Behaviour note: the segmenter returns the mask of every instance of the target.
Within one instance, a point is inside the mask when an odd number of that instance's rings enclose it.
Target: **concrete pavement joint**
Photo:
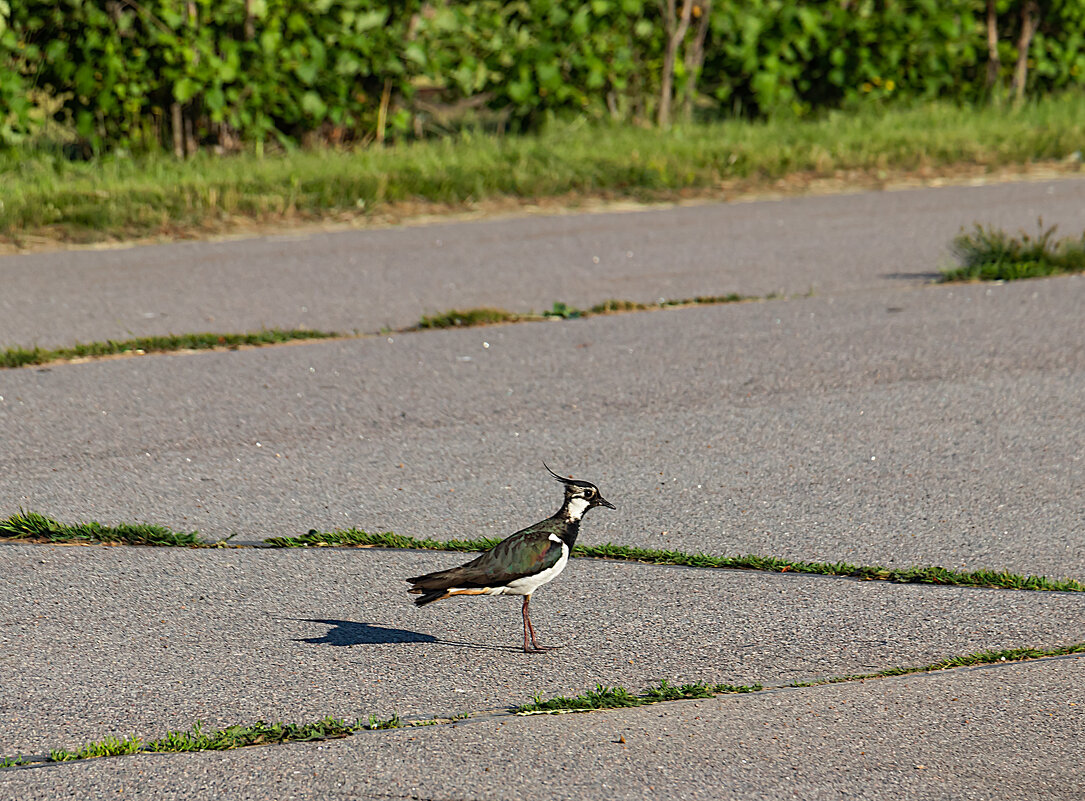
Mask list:
[[[870,673],[826,678],[775,686],[708,684],[671,685],[666,680],[635,695],[620,687],[607,688],[600,685],[594,691],[572,698],[560,697],[544,701],[537,695],[532,703],[517,707],[461,713],[448,717],[400,719],[397,715],[383,721],[371,715],[367,721],[357,720],[353,725],[331,717],[309,724],[268,724],[262,721],[247,727],[237,725],[205,734],[199,721],[187,732],[169,731],[164,737],[146,744],[139,737],[112,737],[86,744],[79,751],[53,750],[47,755],[18,755],[0,758],[0,770],[30,769],[102,757],[157,753],[186,753],[210,750],[225,750],[300,742],[316,742],[349,737],[360,732],[447,725],[505,717],[601,711],[664,703],[705,700],[723,695],[746,695],[780,693],[876,679],[888,679],[939,672],[990,669],[1027,661],[1047,661],[1078,658],[1085,653],[1085,642],[1047,649],[1030,648],[983,652],[948,658],[929,665],[890,669]]]

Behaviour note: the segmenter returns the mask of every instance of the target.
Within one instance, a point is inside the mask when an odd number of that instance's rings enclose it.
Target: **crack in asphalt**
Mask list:
[[[533,716],[609,712],[662,704],[697,703],[729,696],[757,696],[790,693],[842,684],[862,683],[869,680],[904,680],[929,677],[935,675],[994,670],[1028,662],[1049,662],[1085,658],[1085,642],[1061,647],[1078,650],[1066,653],[998,660],[972,665],[964,665],[942,668],[927,666],[905,673],[876,673],[850,676],[824,677],[782,685],[765,686],[761,689],[745,692],[721,692],[706,698],[686,698],[651,701],[637,706],[604,708],[545,710],[517,712],[510,708],[486,709],[444,716],[401,718],[401,725],[385,728],[360,726],[343,736],[285,742],[253,744],[234,749],[204,749],[189,751],[139,751],[134,754],[112,755],[55,761],[48,754],[20,755],[7,759],[22,759],[23,763],[10,765],[0,770],[22,770],[37,769],[60,765],[76,765],[93,759],[116,758],[126,756],[161,754],[202,753],[208,750],[241,750],[245,748],[260,748],[304,742],[328,742],[361,734],[480,723],[502,718],[529,717]],[[417,799],[412,795],[389,795],[381,797]]]

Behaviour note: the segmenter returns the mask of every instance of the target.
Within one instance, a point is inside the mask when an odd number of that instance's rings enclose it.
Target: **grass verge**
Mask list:
[[[205,733],[200,722],[195,723],[190,731],[171,731],[161,738],[144,743],[139,737],[109,737],[86,744],[77,750],[52,749],[46,759],[20,755],[0,758],[0,769],[140,753],[175,753],[233,749],[254,746],[342,739],[364,730],[381,730],[439,725],[467,719],[472,713],[461,713],[450,717],[403,721],[396,715],[384,720],[374,716],[351,723],[330,716],[309,724],[267,723],[260,721],[249,726],[236,725]],[[663,680],[657,685],[634,694],[622,687],[598,687],[581,695],[543,700],[537,693],[531,702],[508,709],[509,713],[519,715],[549,714],[634,707],[680,700],[705,699],[720,695],[754,693],[766,689],[762,684],[736,685],[697,682],[678,686]],[[873,673],[833,677],[815,681],[790,683],[786,688],[800,688],[937,671],[976,665],[1013,662],[1085,653],[1085,642],[1048,649],[1030,648],[983,652],[945,659],[931,665],[890,669]]]
[[[152,236],[180,237],[298,220],[349,220],[396,207],[424,211],[465,208],[494,199],[598,196],[658,199],[699,192],[713,194],[746,189],[778,189],[799,177],[831,177],[859,173],[876,182],[891,172],[936,172],[941,168],[967,164],[986,170],[1044,160],[1064,160],[1081,147],[1085,93],[1071,92],[1036,99],[1015,110],[986,106],[962,107],[943,103],[832,113],[808,121],[787,117],[766,121],[737,120],[675,127],[666,131],[608,124],[555,124],[538,136],[494,136],[473,132],[440,140],[356,151],[296,151],[273,157],[203,155],[182,162],[167,156],[105,158],[79,164],[47,153],[15,152],[0,158],[0,172],[4,177],[4,204],[0,209],[0,237],[17,244],[36,238],[70,243]]]
[[[878,566],[861,566],[843,562],[834,563],[797,561],[768,556],[747,555],[734,557],[691,554],[682,551],[649,549],[608,543],[596,546],[576,545],[572,552],[572,556],[638,562],[648,564],[828,575],[891,582],[1040,591],[1085,592],[1085,584],[1073,579],[1053,579],[1042,576],[1027,576],[999,571],[955,571],[939,567],[893,568]],[[355,529],[326,532],[312,531],[302,536],[269,538],[263,541],[272,547],[376,547],[452,551],[483,551],[498,543],[499,539],[455,540],[442,541],[407,537],[389,532],[371,533]]]
[[[1023,232],[1014,238],[1001,230],[977,225],[972,232],[963,232],[954,239],[952,250],[960,266],[942,271],[941,282],[1000,280],[1004,281],[1085,272],[1085,234],[1080,238],[1055,239],[1056,226],[1044,229],[1041,222],[1036,237]]]
[[[204,333],[142,337],[123,340],[110,340],[102,342],[78,343],[72,346],[53,349],[12,347],[0,352],[0,368],[13,368],[30,365],[38,365],[51,362],[125,354],[134,354],[188,350],[203,350],[249,346],[263,346],[293,341],[333,338],[343,336],[337,333],[304,329],[265,329],[254,333]]]

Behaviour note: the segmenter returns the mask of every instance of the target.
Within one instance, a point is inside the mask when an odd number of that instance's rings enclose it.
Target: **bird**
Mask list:
[[[579,532],[580,521],[589,509],[599,506],[615,509],[614,505],[603,498],[597,486],[589,482],[562,477],[543,464],[551,475],[564,485],[564,498],[561,508],[552,516],[516,532],[465,565],[406,579],[412,586],[407,593],[421,595],[413,602],[419,607],[456,595],[523,595],[522,612],[524,634],[523,649],[525,653],[540,653],[559,646],[539,646],[529,613],[530,598],[537,589],[557,577],[565,567]]]

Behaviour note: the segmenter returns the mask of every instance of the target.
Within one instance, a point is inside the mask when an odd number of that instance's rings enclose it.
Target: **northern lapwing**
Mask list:
[[[522,613],[524,630],[523,650],[528,653],[537,653],[551,649],[538,645],[529,614],[529,603],[533,592],[559,575],[565,567],[579,532],[580,522],[586,511],[596,506],[616,507],[602,497],[597,487],[589,482],[564,478],[545,467],[565,488],[564,502],[556,514],[515,533],[470,562],[459,567],[435,572],[406,580],[414,586],[407,592],[422,595],[413,602],[421,606],[456,595],[523,595]]]

